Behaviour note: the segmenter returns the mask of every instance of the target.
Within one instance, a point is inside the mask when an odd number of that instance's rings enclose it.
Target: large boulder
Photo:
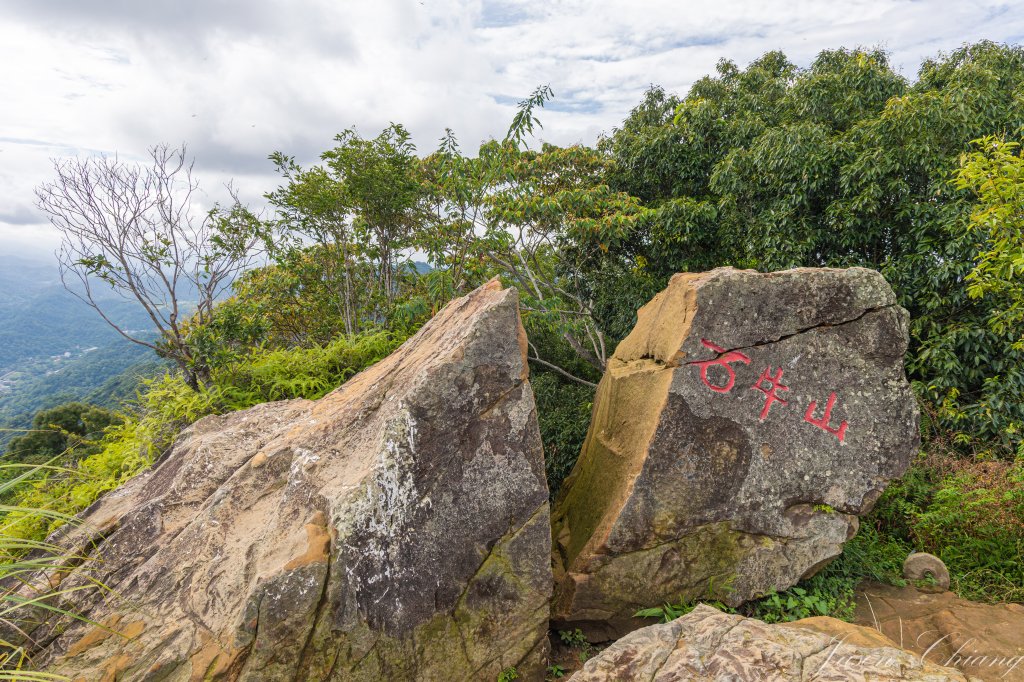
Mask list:
[[[715,597],[733,606],[774,589],[787,588],[836,556],[891,479],[903,474],[919,444],[917,408],[903,369],[909,318],[880,274],[866,269],[800,269],[766,274],[725,268],[702,274],[681,274],[639,312],[636,328],[617,348],[597,391],[590,430],[580,457],[552,510],[556,590],[552,616],[558,627],[582,627],[592,639],[611,639],[640,625],[632,616],[638,609],[670,601]]]
[[[569,682],[639,682],[714,681],[831,682],[876,680],[918,682],[966,682],[973,679],[952,668],[944,667],[903,649],[876,631],[830,618],[813,618],[793,623],[770,625],[758,620],[725,614],[709,606],[700,605],[694,611],[672,622],[645,627],[624,637],[587,662],[581,670],[569,678]]]
[[[96,543],[89,575],[111,589],[72,602],[72,607],[103,627],[75,622],[35,633],[49,671],[77,680],[206,681],[493,679],[513,665],[524,678],[543,678],[551,591],[549,507],[542,452],[515,290],[505,290],[495,281],[450,304],[395,353],[320,400],[279,402],[197,422],[153,469],[100,501],[65,539],[83,548]],[[87,578],[79,571],[63,579],[69,589]]]

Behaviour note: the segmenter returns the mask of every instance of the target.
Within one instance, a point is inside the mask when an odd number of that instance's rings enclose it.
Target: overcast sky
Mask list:
[[[56,238],[34,205],[33,187],[54,177],[51,158],[104,153],[139,159],[154,142],[188,143],[204,188],[215,198],[222,183],[231,178],[251,201],[278,184],[266,156],[277,149],[309,163],[332,144],[333,135],[352,125],[369,137],[392,121],[406,124],[422,152],[431,152],[446,126],[454,129],[465,150],[473,150],[481,140],[504,135],[517,102],[541,84],[550,84],[557,98],[541,113],[544,139],[557,143],[592,142],[621,122],[651,83],[680,94],[724,57],[744,65],[768,50],[781,49],[796,63],[806,66],[821,49],[878,45],[890,51],[895,67],[912,79],[922,59],[978,39],[1024,43],[1024,0],[816,0],[533,1],[413,0],[0,0],[0,254],[53,252]]]

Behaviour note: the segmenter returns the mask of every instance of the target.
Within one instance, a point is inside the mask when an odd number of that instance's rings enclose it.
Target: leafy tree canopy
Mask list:
[[[105,408],[78,402],[71,402],[38,412],[33,418],[32,427],[26,434],[13,438],[8,445],[6,458],[11,461],[29,464],[43,463],[73,450],[78,457],[91,453],[90,446],[99,440],[108,427],[121,423],[122,419],[118,414]]]
[[[947,423],[992,436],[1007,444],[1020,443],[1024,414],[1023,357],[1002,298],[993,295],[1012,271],[1012,228],[995,235],[990,224],[1014,203],[994,197],[1012,182],[1009,167],[1002,169],[1001,190],[977,182],[984,162],[976,157],[966,174],[957,175],[960,158],[979,137],[1019,140],[1024,133],[1024,49],[982,42],[925,62],[913,84],[893,71],[884,52],[876,50],[836,50],[823,52],[808,69],[795,68],[781,53],[769,53],[743,69],[723,60],[716,75],[699,80],[682,99],[654,87],[615,133],[599,144],[611,160],[610,186],[641,198],[652,211],[647,222],[611,250],[604,269],[622,273],[617,287],[598,286],[600,319],[617,338],[633,323],[614,301],[645,299],[673,272],[729,265],[770,270],[799,266],[871,267],[883,271],[912,315],[912,347],[908,365],[923,394],[942,407]],[[990,166],[1006,163],[1005,157],[988,156]],[[987,207],[977,214],[978,198]]]

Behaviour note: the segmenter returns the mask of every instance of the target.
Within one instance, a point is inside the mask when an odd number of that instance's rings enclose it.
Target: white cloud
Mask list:
[[[911,77],[922,59],[973,40],[1021,41],[1024,37],[1024,7],[994,0],[961,1],[851,0],[843,3],[782,0],[698,2],[579,1],[380,0],[376,2],[183,0],[142,3],[131,0],[8,0],[0,10],[0,88],[4,102],[0,142],[0,250],[46,241],[42,218],[32,223],[33,187],[52,177],[50,157],[101,152],[142,159],[149,144],[186,141],[197,159],[197,171],[214,197],[220,184],[233,176],[244,195],[254,200],[277,184],[265,156],[277,149],[309,162],[331,145],[333,135],[352,124],[369,136],[393,121],[405,123],[422,150],[430,150],[447,126],[454,129],[467,150],[488,137],[503,135],[517,101],[542,83],[551,83],[557,98],[541,116],[546,140],[591,143],[620,122],[651,83],[680,93],[724,57],[743,64],[772,49],[782,49],[795,62],[807,65],[821,49],[880,44],[893,52],[893,63]],[[42,235],[37,240],[12,238],[24,234]]]

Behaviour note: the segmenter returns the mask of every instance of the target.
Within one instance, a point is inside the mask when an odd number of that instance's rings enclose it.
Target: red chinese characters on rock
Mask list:
[[[710,360],[690,362],[686,364],[699,366],[701,380],[710,390],[720,393],[728,393],[733,387],[735,383],[735,371],[729,363],[738,361],[748,365],[751,361],[749,357],[739,351],[727,351],[723,348],[705,339],[700,339],[703,345],[720,354],[719,357]],[[708,368],[716,365],[723,367],[728,374],[727,382],[720,386],[712,383],[708,377]]]
[[[832,410],[836,402],[836,393],[832,392],[827,400],[823,416],[820,420],[812,418],[817,406],[817,401],[811,401],[804,415],[804,421],[814,425],[836,436],[840,442],[844,441],[848,425],[846,420],[841,421],[839,427],[834,429],[829,426]]]
[[[736,373],[731,363],[738,362],[748,366],[751,362],[750,357],[739,351],[726,349],[702,337],[701,342],[705,347],[718,353],[718,357],[709,360],[695,361],[687,363],[699,368],[701,380],[708,389],[718,393],[729,393],[735,385]],[[765,401],[759,416],[759,421],[763,422],[768,416],[772,405],[777,402],[788,407],[789,401],[780,397],[779,392],[789,390],[788,386],[782,384],[783,370],[781,366],[773,372],[770,365],[765,367],[757,380],[750,388],[762,392],[765,396]],[[814,417],[819,402],[812,400],[804,413],[804,421],[817,427],[837,437],[840,443],[844,442],[849,423],[843,419],[836,428],[831,426],[832,411],[837,401],[836,392],[831,392],[820,420]],[[728,375],[724,384],[713,383],[708,374],[710,367],[720,366]]]
[[[772,404],[777,401],[783,405],[788,405],[789,402],[779,397],[777,391],[789,391],[788,386],[781,384],[783,372],[781,366],[772,376],[770,366],[764,368],[764,370],[756,383],[750,388],[760,391],[765,394],[766,398],[764,405],[759,416],[759,420],[763,422],[767,417]]]

